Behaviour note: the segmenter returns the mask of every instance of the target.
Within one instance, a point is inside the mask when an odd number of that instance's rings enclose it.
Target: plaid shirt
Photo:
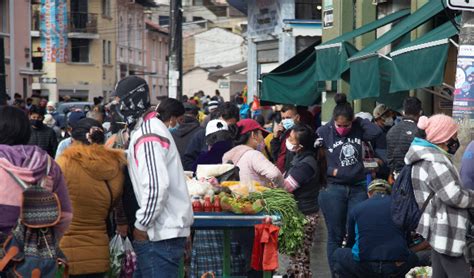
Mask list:
[[[414,193],[419,207],[421,207],[431,192],[435,192],[434,196],[427,206],[420,220],[417,231],[419,233],[428,240],[433,249],[440,253],[455,257],[463,255],[463,250],[466,243],[466,231],[468,220],[468,208],[474,207],[474,191],[466,190],[462,188],[460,178],[457,170],[451,161],[448,154],[439,148],[424,140],[416,138],[413,142],[405,158],[405,163],[413,165],[412,174],[412,178]]]

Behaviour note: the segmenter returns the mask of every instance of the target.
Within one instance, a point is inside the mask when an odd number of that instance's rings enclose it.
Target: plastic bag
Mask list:
[[[133,249],[133,247],[131,241],[127,238],[123,241],[125,254],[122,260],[122,263],[120,275],[121,278],[129,278],[133,277],[133,274],[136,269],[137,264],[136,255]]]
[[[109,246],[110,260],[109,258],[110,268],[107,277],[112,278],[116,278],[120,277],[120,274],[122,266],[122,261],[125,255],[124,242],[123,238],[118,234],[116,234],[112,239],[109,244]]]

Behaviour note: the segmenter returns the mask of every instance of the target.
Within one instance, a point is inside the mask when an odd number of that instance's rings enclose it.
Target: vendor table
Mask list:
[[[268,217],[271,217],[273,223],[276,224],[280,221],[280,216],[272,216],[263,214],[253,215],[238,215],[228,212],[211,213],[199,212],[194,212],[194,223],[192,228],[198,230],[211,230],[222,229],[224,234],[223,266],[223,277],[226,278],[231,277],[231,238],[230,233],[232,229],[245,228],[249,228],[262,223],[262,221]],[[264,278],[268,278],[272,277],[272,272],[264,272]]]

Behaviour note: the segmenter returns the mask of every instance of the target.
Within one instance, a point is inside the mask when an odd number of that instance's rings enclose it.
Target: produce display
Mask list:
[[[284,254],[291,255],[301,248],[304,241],[304,225],[306,224],[306,220],[303,214],[299,210],[293,195],[282,189],[271,189],[260,193],[258,192],[251,193],[248,198],[250,201],[263,200],[265,212],[270,215],[280,215],[281,217],[282,224],[279,235],[279,251]]]
[[[255,182],[251,184],[245,184],[235,181],[226,181],[219,184],[215,178],[200,178],[199,180],[193,179],[188,179],[188,189],[192,199],[194,212],[231,212],[237,214],[253,215],[263,213],[270,215],[278,215],[281,219],[281,226],[279,236],[279,252],[288,255],[293,255],[301,246],[304,241],[304,226],[306,222],[304,215],[299,210],[293,195],[282,189],[269,188],[261,185]]]

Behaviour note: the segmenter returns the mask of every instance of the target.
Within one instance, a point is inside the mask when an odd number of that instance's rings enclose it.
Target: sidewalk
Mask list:
[[[311,268],[313,273],[313,277],[324,278],[331,278],[331,274],[329,268],[327,260],[326,252],[327,236],[327,232],[324,220],[321,215],[320,221],[318,224],[315,235],[315,238],[312,251],[311,252]],[[286,256],[280,255],[279,260],[280,267],[278,273],[284,273],[288,264],[288,259]]]

